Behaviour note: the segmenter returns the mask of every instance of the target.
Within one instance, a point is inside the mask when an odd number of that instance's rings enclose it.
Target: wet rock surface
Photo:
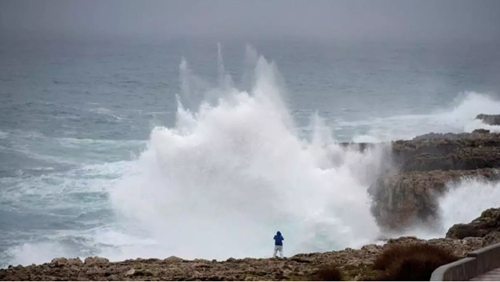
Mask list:
[[[476,130],[472,133],[449,134],[440,134],[432,133],[416,137],[411,140],[400,140],[392,142],[392,161],[395,167],[391,172],[381,175],[377,181],[370,186],[369,192],[372,197],[372,212],[381,227],[388,230],[401,230],[415,224],[431,225],[436,223],[439,197],[448,189],[447,183],[458,182],[463,179],[474,177],[492,181],[500,181],[500,133],[491,133],[487,130]]]
[[[429,171],[417,171],[405,172],[390,176],[379,178],[378,181],[369,188],[369,193],[373,196],[372,209],[372,213],[381,227],[393,230],[401,229],[418,223],[431,224],[437,219],[438,205],[439,198],[447,189],[447,183],[469,177],[481,178],[487,180],[500,180],[500,169],[479,169],[477,170],[455,170],[445,171],[441,170]]]
[[[483,131],[475,131],[474,133],[448,134],[436,134],[432,133],[416,137],[411,140],[400,140],[392,142],[393,159],[396,165],[403,171],[412,171],[417,170],[421,171],[440,170],[457,170],[487,168],[500,168],[500,134]]]
[[[500,125],[500,115],[494,115],[480,114],[475,118],[480,120],[484,123],[490,125]]]
[[[469,223],[459,223],[452,226],[448,231],[446,235],[447,238],[460,239],[467,237],[487,237],[486,239],[489,241],[496,241],[500,234],[500,208],[492,208],[482,212],[480,216]]]

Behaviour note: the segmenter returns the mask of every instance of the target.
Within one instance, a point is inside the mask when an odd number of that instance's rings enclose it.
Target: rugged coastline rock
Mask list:
[[[411,140],[400,140],[392,142],[392,162],[395,168],[391,171],[380,176],[376,182],[371,185],[368,191],[373,200],[371,209],[374,216],[381,227],[387,230],[402,230],[414,224],[432,225],[437,219],[438,198],[447,190],[447,183],[451,181],[458,181],[466,177],[478,177],[491,181],[500,180],[500,133],[490,133],[486,130],[477,130],[472,133],[449,134],[438,134],[432,133],[416,137]]]
[[[368,149],[380,147],[389,148],[390,156],[390,160],[399,171],[420,171],[443,170],[465,170],[483,168],[500,168],[500,133],[491,133],[487,130],[478,129],[471,133],[449,133],[445,134],[431,133],[416,137],[410,140],[399,140],[388,143],[339,143],[340,146],[358,150],[362,152]]]
[[[372,207],[372,212],[380,226],[392,230],[403,229],[416,223],[424,222],[430,224],[437,219],[438,199],[446,190],[446,184],[452,181],[457,181],[465,177],[478,177],[488,180],[500,180],[500,169],[487,169],[467,170],[451,170],[417,171],[405,172],[390,176],[378,178],[378,181],[369,188],[369,192],[373,198]]]
[[[449,134],[434,134],[419,136],[411,140],[400,140],[392,142],[392,147],[393,161],[401,170],[406,171],[421,170],[419,171],[443,169],[442,170],[487,168],[500,167],[500,133],[488,133],[481,131],[477,131],[473,133]]]
[[[484,123],[490,125],[500,125],[500,115],[494,115],[480,114],[475,118],[480,120]]]
[[[358,280],[369,279],[377,273],[372,269],[373,261],[384,249],[395,244],[427,243],[448,249],[458,256],[463,257],[469,252],[500,241],[500,236],[492,242],[487,242],[485,238],[478,238],[470,237],[462,239],[443,238],[439,239],[423,240],[412,237],[403,237],[395,239],[390,239],[383,245],[366,245],[359,249],[348,248],[338,251],[319,253],[298,254],[292,257],[283,259],[257,259],[253,258],[237,259],[232,258],[222,261],[196,259],[192,260],[174,259],[134,259],[117,262],[110,262],[103,258],[92,257],[91,261],[96,263],[84,263],[78,258],[73,259],[59,258],[52,260],[52,262],[39,265],[21,266],[11,266],[6,269],[0,269],[0,280],[135,280],[200,280],[213,280],[217,281],[228,280],[242,280],[246,281],[261,280],[308,280],[315,271],[325,265],[336,265],[344,274],[346,280]]]
[[[500,234],[500,208],[492,208],[482,212],[482,214],[471,222],[466,224],[464,223],[459,223],[452,226],[448,231],[445,238],[462,239],[466,237],[486,237],[487,235],[490,241],[492,237],[498,237]]]

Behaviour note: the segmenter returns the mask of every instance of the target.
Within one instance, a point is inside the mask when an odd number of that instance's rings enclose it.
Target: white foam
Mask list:
[[[97,107],[99,108],[92,108],[88,110],[91,112],[96,113],[101,115],[108,116],[114,118],[114,119],[119,121],[123,120],[123,118],[115,114],[114,113],[112,110],[102,107]]]
[[[342,122],[341,125],[347,127],[357,128],[361,126],[366,126],[369,128],[368,133],[355,136],[352,139],[357,142],[368,142],[387,141],[399,139],[410,139],[414,137],[432,132],[439,133],[451,133],[471,132],[476,129],[483,128],[496,132],[500,132],[500,126],[489,126],[474,118],[480,113],[491,114],[498,114],[500,107],[500,101],[489,95],[475,92],[465,92],[460,95],[448,106],[429,114],[393,116],[384,118],[375,118],[352,122]]]
[[[73,201],[67,201],[67,197],[71,196],[72,193],[106,193],[119,179],[122,175],[127,173],[131,168],[130,162],[122,161],[124,162],[107,163],[96,165],[87,165],[67,171],[59,172],[55,172],[39,175],[22,175],[18,177],[6,177],[0,178],[0,183],[5,189],[0,190],[0,198],[5,201],[11,201],[17,203],[17,207],[21,209],[25,208],[29,210],[38,208],[45,211],[55,208],[78,208],[78,204]],[[105,202],[95,204],[105,205]]]
[[[19,265],[40,264],[44,263],[49,262],[54,258],[61,257],[73,257],[73,253],[69,250],[60,244],[56,242],[46,242],[42,243],[26,243],[10,248],[7,252],[11,258],[9,264],[14,265]]]
[[[467,178],[457,183],[449,183],[449,190],[440,201],[440,215],[442,219],[441,225],[444,232],[449,229],[453,225],[459,223],[468,223],[480,216],[481,212],[487,209],[495,207],[500,207],[500,182],[489,182],[480,178]]]

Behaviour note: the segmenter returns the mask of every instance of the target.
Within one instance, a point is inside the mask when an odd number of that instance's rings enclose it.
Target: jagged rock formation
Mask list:
[[[492,115],[480,114],[475,118],[480,120],[484,123],[490,125],[500,125],[500,115]]]
[[[462,239],[466,237],[486,237],[490,241],[494,241],[499,237],[500,233],[500,208],[493,208],[483,211],[481,215],[468,224],[460,223],[453,225],[448,231],[446,235],[447,238],[458,239]]]
[[[373,199],[372,206],[372,212],[381,227],[386,229],[393,230],[403,229],[415,223],[432,224],[437,218],[437,210],[438,198],[447,188],[446,184],[451,181],[458,181],[465,177],[481,177],[488,180],[500,180],[500,134],[482,130],[471,133],[451,134],[438,134],[432,133],[417,137],[411,140],[400,140],[392,142],[392,159],[397,168],[396,172],[383,175],[369,188],[369,192]]]
[[[417,170],[421,171],[442,169],[443,170],[462,170],[484,168],[500,167],[500,134],[496,133],[488,133],[481,131],[477,131],[473,133],[451,134],[435,134],[433,133],[417,137],[411,140],[400,140],[392,142],[392,146],[393,158],[396,164],[404,171],[412,171]]]
[[[438,198],[442,193],[446,191],[446,183],[465,177],[479,177],[490,180],[500,180],[500,170],[494,169],[481,169],[477,170],[463,170],[459,171],[455,170],[445,171],[441,170],[429,171],[417,171],[405,172],[387,177],[379,178],[377,182],[369,188],[369,192],[372,196],[374,200],[372,204],[372,212],[380,226],[393,230],[402,229],[413,224],[422,222],[431,223],[436,219],[438,208]]]

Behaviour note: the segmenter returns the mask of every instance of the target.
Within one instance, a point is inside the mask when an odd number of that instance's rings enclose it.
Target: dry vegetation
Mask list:
[[[381,271],[381,274],[374,280],[392,281],[397,280],[416,281],[429,280],[433,271],[440,266],[454,261],[460,259],[445,249],[427,244],[413,244],[411,245],[395,245],[388,248],[379,255],[374,262],[373,268]]]

